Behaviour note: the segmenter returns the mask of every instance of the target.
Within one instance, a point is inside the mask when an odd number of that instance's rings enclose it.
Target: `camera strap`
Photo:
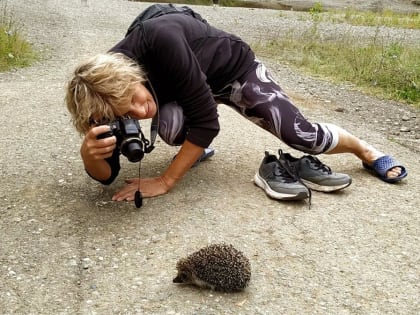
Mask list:
[[[145,138],[145,144],[144,153],[148,153],[152,152],[155,147],[154,144],[158,133],[159,127],[159,106],[157,96],[151,83],[148,79],[147,83],[150,88],[153,97],[156,105],[156,110],[157,110],[155,115],[152,119],[150,130],[150,143],[148,144],[146,143],[148,142]],[[140,190],[141,165],[141,159],[139,162],[139,172],[138,176],[139,178],[137,191],[135,193],[134,200],[136,208],[140,208],[143,204],[143,196]],[[143,133],[142,136],[144,138]]]
[[[150,129],[150,143],[149,145],[145,147],[145,153],[150,153],[155,148],[154,144],[158,133],[159,125],[159,111],[157,108],[157,112],[155,116],[153,117]]]
[[[150,130],[150,143],[149,145],[145,147],[145,153],[150,153],[155,148],[154,144],[158,133],[159,127],[159,106],[157,96],[151,83],[148,79],[147,83],[150,88],[151,91],[156,105],[156,110],[157,110],[155,115],[152,119]]]

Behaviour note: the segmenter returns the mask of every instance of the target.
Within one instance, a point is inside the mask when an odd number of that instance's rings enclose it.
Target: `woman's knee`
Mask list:
[[[293,128],[289,127],[286,131],[282,132],[282,140],[287,144],[297,150],[310,154],[319,154],[324,153],[332,149],[337,145],[338,139],[338,135],[332,127],[332,125],[321,123],[311,123],[305,120],[304,122],[298,120],[293,123]]]
[[[159,108],[159,135],[167,144],[172,145],[180,145],[184,142],[186,133],[185,128],[185,117],[181,106],[180,106],[175,102],[171,102],[165,104]]]

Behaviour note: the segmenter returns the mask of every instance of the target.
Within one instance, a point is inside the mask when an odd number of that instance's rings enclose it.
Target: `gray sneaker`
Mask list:
[[[265,152],[265,156],[262,162],[257,173],[255,174],[254,179],[255,184],[264,190],[266,194],[272,198],[282,200],[301,200],[310,197],[310,190],[303,184],[299,181],[297,177],[293,175],[289,168],[289,163],[286,161],[282,162],[275,156]]]
[[[346,174],[332,172],[331,168],[324,164],[317,158],[310,155],[306,155],[300,158],[296,158],[288,153],[283,153],[280,149],[279,151],[280,161],[288,161],[291,165],[294,172],[310,189],[323,192],[331,192],[343,189],[349,186],[353,182],[350,176]]]

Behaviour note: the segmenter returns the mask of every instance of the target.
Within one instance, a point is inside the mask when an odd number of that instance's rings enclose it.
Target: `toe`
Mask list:
[[[387,177],[389,178],[393,178],[397,177],[401,174],[401,170],[402,171],[400,167],[395,167],[391,169],[387,172]]]

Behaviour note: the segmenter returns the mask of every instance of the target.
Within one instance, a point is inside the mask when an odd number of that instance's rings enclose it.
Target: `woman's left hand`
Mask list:
[[[126,180],[127,185],[113,196],[112,200],[117,201],[121,201],[125,200],[130,201],[134,200],[136,191],[140,188],[143,197],[147,198],[149,197],[153,197],[165,194],[176,185],[176,184],[187,172],[200,156],[204,149],[186,140],[183,144],[175,159],[171,163],[165,172],[161,176],[153,178],[146,178],[142,179],[136,178]]]
[[[165,194],[172,188],[168,186],[162,177],[157,177],[155,178],[142,178],[144,179],[135,178],[126,180],[127,185],[119,191],[114,194],[112,198],[113,201],[124,201],[122,200],[130,201],[134,200],[135,193],[139,188],[139,180],[140,182],[140,190],[144,198],[153,197]]]

